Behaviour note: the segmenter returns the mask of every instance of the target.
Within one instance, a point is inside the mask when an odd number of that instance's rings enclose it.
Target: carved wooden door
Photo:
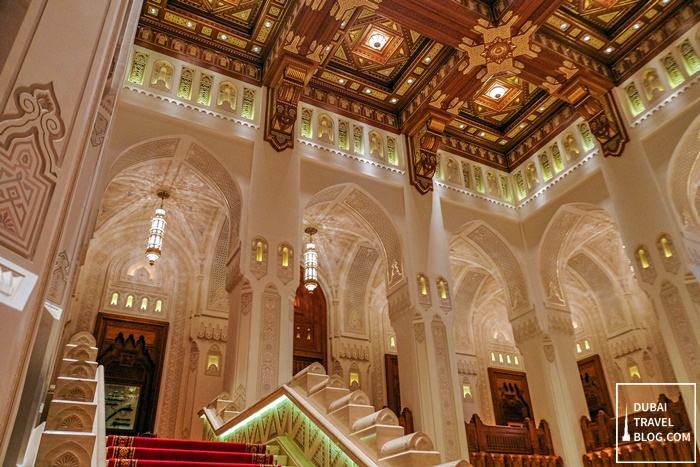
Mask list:
[[[103,313],[99,313],[97,321],[95,334],[99,351],[97,362],[105,367],[105,413],[107,434],[134,435],[141,433],[153,432],[168,329],[168,323]]]
[[[579,372],[591,420],[596,420],[599,411],[603,411],[610,417],[614,417],[613,406],[600,359],[597,354],[578,361]]]
[[[325,296],[320,285],[314,290],[313,294],[309,293],[304,286],[302,278],[297,289],[294,304],[294,328],[293,351],[293,375],[305,368],[313,362],[320,362],[326,369],[327,335],[327,306]],[[303,267],[302,269],[300,277],[303,278]]]
[[[528,386],[525,373],[502,369],[488,368],[488,373],[490,386],[494,409],[494,413],[497,425],[523,425],[525,417],[534,420]]]
[[[397,416],[401,416],[401,403],[399,381],[399,374],[398,359],[397,355],[389,354],[385,354],[385,370],[386,381],[387,403],[388,408],[392,410]]]

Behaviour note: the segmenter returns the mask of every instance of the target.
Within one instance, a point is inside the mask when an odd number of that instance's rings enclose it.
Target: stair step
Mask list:
[[[250,464],[228,463],[219,463],[183,461],[144,460],[109,459],[106,467],[190,467],[281,467],[273,464]]]

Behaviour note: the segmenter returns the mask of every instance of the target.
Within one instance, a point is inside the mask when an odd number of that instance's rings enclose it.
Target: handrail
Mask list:
[[[106,443],[102,441],[106,439],[105,402],[104,377],[104,366],[98,366],[96,375],[97,379],[97,388],[95,396],[95,402],[97,405],[97,410],[95,424],[95,432],[96,436],[95,449],[92,461],[92,467],[105,467],[107,462],[106,459]]]
[[[210,426],[215,437],[219,439],[228,437],[235,434],[238,430],[273,408],[287,400],[299,408],[317,428],[321,430],[334,444],[339,445],[352,461],[361,466],[373,466],[377,464],[363,452],[352,442],[346,442],[347,434],[343,433],[315,408],[302,397],[292,388],[285,384],[258,401],[257,403],[246,409],[232,419],[222,423],[213,408],[205,407],[199,411],[199,415],[204,418]]]

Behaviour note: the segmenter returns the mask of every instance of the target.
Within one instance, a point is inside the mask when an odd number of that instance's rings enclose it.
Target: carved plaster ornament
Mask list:
[[[280,63],[274,72],[274,76],[268,90],[268,110],[265,125],[265,140],[269,142],[277,152],[294,146],[294,127],[297,117],[297,105],[302,94],[307,78],[311,76],[312,62],[297,58],[293,58],[288,55],[280,59]]]
[[[442,136],[447,124],[452,119],[447,113],[436,110],[431,110],[427,118],[421,122],[410,136],[409,153],[410,160],[409,167],[411,182],[422,195],[433,189],[432,180],[436,172],[438,159],[437,152],[442,141]]]
[[[620,156],[626,143],[629,139],[625,130],[611,94],[601,95],[590,94],[577,104],[576,108],[587,121],[592,132],[602,147],[605,157],[612,156]]]
[[[483,20],[479,20],[480,24],[473,28],[483,35],[483,44],[476,44],[468,38],[462,38],[462,43],[457,47],[468,54],[468,60],[460,65],[462,73],[467,74],[479,66],[486,66],[486,72],[481,77],[481,81],[485,81],[493,75],[505,73],[518,74],[519,70],[514,64],[514,58],[525,55],[533,58],[537,57],[537,53],[530,43],[530,36],[536,31],[536,26],[532,25],[521,34],[513,36],[511,30],[512,25],[519,19],[515,14],[509,21],[499,26],[494,26]]]

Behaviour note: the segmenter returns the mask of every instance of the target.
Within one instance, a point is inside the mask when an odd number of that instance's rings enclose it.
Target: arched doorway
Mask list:
[[[293,352],[293,375],[305,368],[313,362],[319,362],[326,368],[327,342],[327,305],[323,290],[320,283],[312,294],[306,289],[303,282],[304,271],[301,267],[300,282],[297,288],[294,303],[294,329]]]

